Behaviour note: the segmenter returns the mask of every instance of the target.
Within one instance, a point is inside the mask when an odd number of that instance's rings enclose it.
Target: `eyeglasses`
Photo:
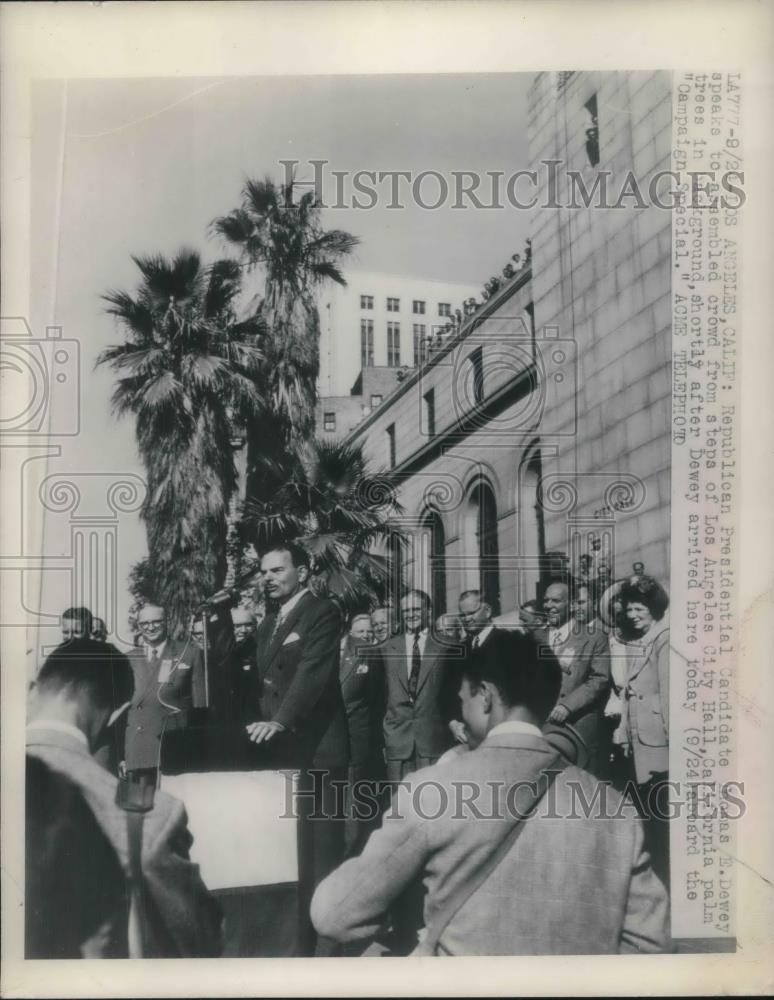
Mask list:
[[[138,622],[140,629],[145,629],[154,626],[164,625],[165,619],[161,619],[157,619],[149,620],[142,622]]]

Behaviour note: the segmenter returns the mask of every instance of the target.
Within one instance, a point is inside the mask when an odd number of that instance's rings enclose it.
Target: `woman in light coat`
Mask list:
[[[619,595],[623,610],[637,637],[628,645],[626,678],[622,693],[622,709],[621,722],[616,738],[631,759],[655,869],[668,885],[668,866],[667,785],[669,762],[669,684],[670,650],[667,611],[669,600],[663,588],[653,578],[641,576],[624,585]]]

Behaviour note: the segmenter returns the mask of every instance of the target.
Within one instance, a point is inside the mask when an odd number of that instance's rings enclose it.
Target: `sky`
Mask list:
[[[435,170],[450,178],[452,171],[503,171],[506,175],[527,166],[527,95],[531,74],[416,75],[129,79],[41,81],[34,88],[32,140],[32,326],[38,335],[48,324],[62,326],[64,337],[79,340],[81,361],[81,431],[63,443],[61,458],[50,461],[49,472],[141,474],[130,417],[118,421],[110,414],[111,371],[93,368],[98,351],[121,340],[121,332],[104,312],[100,296],[109,289],[135,290],[138,276],[131,254],[174,254],[182,245],[198,248],[206,260],[216,259],[225,249],[207,234],[209,222],[236,206],[246,177],[283,177],[282,159],[298,159],[297,178],[312,180],[311,159],[327,160],[325,202],[335,202],[331,171]],[[371,210],[326,208],[323,225],[348,230],[362,239],[349,268],[482,284],[525,247],[529,215],[514,209],[387,208],[387,185],[380,185],[384,200]],[[118,623],[125,638],[126,576],[130,565],[145,554],[144,528],[133,513],[121,516],[117,572],[119,595]],[[59,514],[47,530],[47,544],[65,552],[70,528]],[[54,612],[64,598],[58,577],[43,595],[43,610]],[[429,180],[421,193],[430,202],[438,189]]]

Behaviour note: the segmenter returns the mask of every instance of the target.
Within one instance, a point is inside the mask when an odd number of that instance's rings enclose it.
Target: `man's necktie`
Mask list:
[[[412,655],[411,668],[408,685],[409,695],[412,702],[416,699],[421,662],[421,656],[419,642],[419,631],[414,632],[414,639],[412,651]]]
[[[156,667],[158,663],[158,650],[155,646],[151,648],[149,659],[150,663],[152,667]]]
[[[270,643],[274,641],[281,627],[282,623],[282,619],[281,614],[277,613],[270,638]]]

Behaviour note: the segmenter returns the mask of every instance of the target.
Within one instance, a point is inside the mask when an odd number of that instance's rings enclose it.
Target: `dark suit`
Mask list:
[[[570,712],[566,722],[574,727],[587,745],[590,757],[587,769],[597,774],[601,765],[600,754],[601,717],[610,687],[610,655],[607,635],[598,621],[582,625],[572,621],[567,640],[553,649],[562,670],[562,680],[557,705],[562,705]],[[542,630],[536,633],[539,644],[550,649],[548,630]]]
[[[442,644],[431,635],[427,636],[422,656],[415,700],[410,697],[409,678],[412,655],[404,633],[389,639],[377,647],[383,664],[386,695],[386,711],[384,722],[385,759],[390,780],[398,780],[411,770],[432,764],[451,744],[452,738],[447,725],[454,714],[456,671],[452,669],[453,662],[449,651],[459,648],[451,644]]]
[[[186,770],[194,765],[194,761],[186,759],[189,752],[196,749],[180,737],[192,721],[192,709],[203,707],[206,702],[203,658],[200,647],[191,640],[166,639],[159,662],[155,666],[146,658],[144,648],[135,648],[128,655],[134,678],[134,693],[127,717],[125,756],[127,771],[160,767],[165,770]]]
[[[314,954],[314,933],[309,920],[309,905],[314,887],[342,860],[344,852],[344,817],[332,819],[339,806],[333,782],[346,782],[349,748],[346,716],[339,681],[340,614],[334,602],[307,592],[296,602],[275,631],[277,612],[267,615],[256,634],[257,668],[255,679],[255,721],[278,721],[286,730],[274,735],[269,742],[255,746],[255,766],[299,770],[299,795],[297,803],[299,846],[299,954]],[[310,820],[313,811],[322,812],[329,818]]]
[[[383,741],[384,692],[383,663],[379,654],[374,655],[374,647],[347,636],[342,647],[339,672],[339,679],[347,717],[350,746],[350,762],[354,765],[367,765],[374,757],[381,758]]]
[[[267,615],[256,634],[257,684],[257,714],[252,721],[271,720],[284,725],[286,732],[276,735],[266,747],[273,767],[346,767],[349,760],[349,750],[346,717],[338,679],[340,616],[335,603],[307,592],[290,611],[275,633],[276,613]]]
[[[361,782],[375,782],[383,776],[384,764],[383,751],[384,685],[382,660],[371,645],[347,636],[342,644],[339,673],[339,679],[346,712],[350,743],[350,761],[348,775],[348,788],[346,839],[348,852],[353,853],[359,850],[368,834],[378,820],[376,789],[360,787],[367,793],[369,803],[361,800],[362,806],[357,815],[349,816],[352,809],[352,788]]]

